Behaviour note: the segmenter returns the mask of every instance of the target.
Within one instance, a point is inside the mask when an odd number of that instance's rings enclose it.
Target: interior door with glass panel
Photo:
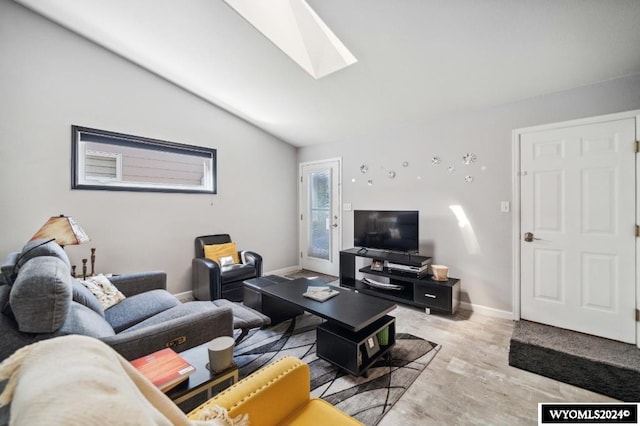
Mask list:
[[[300,164],[300,182],[301,186],[300,195],[300,245],[301,268],[321,273],[337,276],[339,268],[339,258],[341,227],[340,212],[340,197],[339,193],[340,183],[340,159]]]

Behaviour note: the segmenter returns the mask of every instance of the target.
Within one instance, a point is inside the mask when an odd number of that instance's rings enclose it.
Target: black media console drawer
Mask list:
[[[451,302],[451,288],[436,284],[430,284],[414,283],[414,301],[422,305],[426,305],[433,309],[450,310]]]

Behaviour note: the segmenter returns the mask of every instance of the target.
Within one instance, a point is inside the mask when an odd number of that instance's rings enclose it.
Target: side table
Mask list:
[[[186,413],[201,403],[213,396],[213,388],[219,385],[224,385],[223,389],[232,385],[238,381],[238,368],[235,363],[224,371],[217,373],[211,372],[208,368],[209,359],[207,347],[207,343],[195,347],[179,353],[184,359],[195,367],[195,372],[188,379],[171,389],[166,393],[173,402],[180,406]],[[187,407],[180,405],[207,391],[205,396]]]

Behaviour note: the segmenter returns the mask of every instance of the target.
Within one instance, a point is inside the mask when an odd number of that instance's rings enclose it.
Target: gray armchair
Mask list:
[[[4,359],[21,347],[36,341],[63,335],[80,334],[95,337],[110,345],[127,359],[133,359],[166,347],[172,347],[179,352],[209,341],[216,337],[233,335],[233,310],[226,306],[221,307],[209,302],[192,302],[182,303],[166,290],[166,274],[162,272],[149,272],[110,277],[111,281],[127,298],[104,311],[93,294],[70,275],[69,262],[65,252],[53,241],[26,253],[38,243],[29,243],[22,252],[23,256],[10,255],[6,264],[2,268],[5,284],[0,286],[0,333],[3,337],[3,343],[0,347],[0,360]],[[17,276],[11,278],[11,271],[18,270]]]

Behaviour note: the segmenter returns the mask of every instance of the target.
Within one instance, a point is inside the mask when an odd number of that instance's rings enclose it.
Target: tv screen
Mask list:
[[[419,249],[419,211],[396,211],[364,210],[354,210],[354,246],[370,249],[377,249],[408,253],[417,253]]]

